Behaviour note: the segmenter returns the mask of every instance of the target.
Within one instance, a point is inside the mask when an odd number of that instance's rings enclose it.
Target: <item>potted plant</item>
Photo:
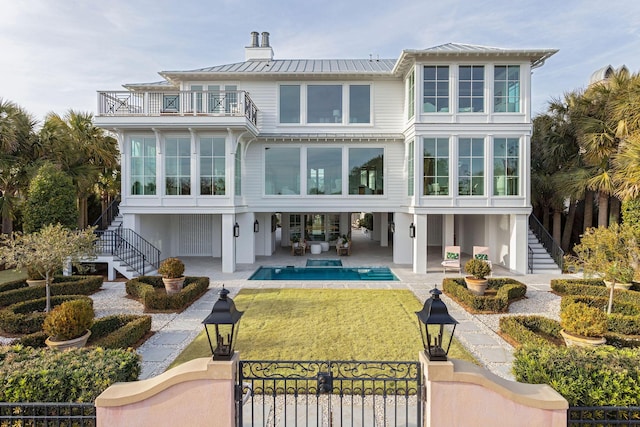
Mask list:
[[[486,262],[480,259],[472,258],[465,265],[465,270],[470,276],[465,276],[465,282],[469,291],[475,295],[480,296],[484,294],[488,285],[488,281],[486,277],[491,273],[491,266]]]
[[[158,270],[158,273],[162,275],[163,282],[168,295],[178,294],[181,291],[185,278],[183,274],[185,269],[184,263],[179,258],[171,257],[162,261]]]
[[[65,302],[54,308],[46,317],[44,323],[43,328],[48,337],[45,342],[49,348],[60,350],[83,347],[91,334],[90,328],[93,322],[94,313],[91,301],[84,299],[80,299]]]
[[[625,224],[619,225],[614,223],[608,227],[588,228],[582,236],[580,243],[574,246],[573,250],[575,255],[566,257],[566,267],[583,271],[584,277],[600,277],[610,288],[609,302],[607,311],[610,315],[612,309],[614,289],[621,288],[628,289],[637,274],[640,263],[640,231],[635,227]]]
[[[561,308],[560,317],[560,322],[562,329],[560,332],[564,339],[567,346],[577,346],[587,347],[605,344],[606,340],[603,336],[607,329],[607,314],[602,310],[581,302],[573,302]]]
[[[29,286],[37,286],[46,285],[46,279],[44,275],[38,269],[33,266],[27,266],[27,277],[26,281]]]

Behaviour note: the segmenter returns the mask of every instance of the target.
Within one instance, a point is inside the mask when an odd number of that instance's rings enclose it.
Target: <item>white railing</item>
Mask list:
[[[246,91],[226,91],[222,92],[194,91],[143,92],[121,91],[99,91],[98,96],[98,116],[160,116],[167,115],[184,116],[188,115],[193,116],[203,115],[210,116],[245,116],[256,126],[257,108]]]

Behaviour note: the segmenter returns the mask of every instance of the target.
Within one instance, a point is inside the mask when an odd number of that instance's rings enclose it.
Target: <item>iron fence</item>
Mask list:
[[[580,427],[597,426],[601,427],[620,426],[640,426],[640,406],[591,406],[587,407],[569,407],[567,414],[567,427]]]
[[[96,412],[94,403],[12,403],[0,402],[0,426],[5,427],[15,426],[26,427],[96,427]]]

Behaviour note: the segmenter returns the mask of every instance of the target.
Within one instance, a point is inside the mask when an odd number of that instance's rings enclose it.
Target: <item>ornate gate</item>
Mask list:
[[[236,402],[237,401],[238,427],[259,426],[289,426],[322,427],[353,426],[370,427],[374,426],[415,427],[422,426],[423,403],[422,376],[419,362],[386,361],[382,362],[352,361],[240,361]]]

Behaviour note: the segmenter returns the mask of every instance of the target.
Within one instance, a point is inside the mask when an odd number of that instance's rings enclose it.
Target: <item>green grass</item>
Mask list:
[[[240,321],[238,339],[235,347],[243,360],[358,360],[381,361],[386,360],[415,361],[423,348],[415,312],[421,309],[422,305],[412,292],[405,290],[303,289],[242,289],[234,299],[237,308],[245,313]],[[170,368],[195,358],[212,356],[204,329],[199,336],[179,355]],[[472,356],[455,340],[448,356],[455,358],[476,362]]]
[[[4,270],[0,271],[0,284],[3,283],[16,280],[22,279],[26,279],[27,277],[26,271],[20,271],[13,269],[6,269],[8,270]]]

